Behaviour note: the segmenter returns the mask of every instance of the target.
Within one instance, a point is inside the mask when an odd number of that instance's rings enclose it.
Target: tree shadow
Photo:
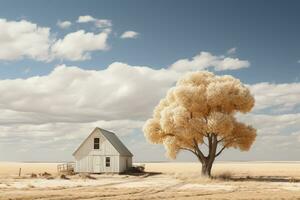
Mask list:
[[[219,175],[221,176],[214,176],[213,179],[221,180],[232,181],[248,181],[265,182],[291,182],[293,183],[300,182],[300,181],[299,177],[298,179],[293,177],[277,176],[253,176],[239,177],[229,176],[225,176]]]

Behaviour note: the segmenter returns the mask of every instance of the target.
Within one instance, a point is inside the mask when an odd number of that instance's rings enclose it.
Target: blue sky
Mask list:
[[[181,58],[189,58],[202,50],[213,52],[218,55],[224,53],[228,49],[234,47],[238,48],[237,56],[249,60],[253,63],[251,68],[241,72],[232,73],[249,83],[265,81],[278,82],[292,82],[299,77],[299,73],[300,45],[298,37],[300,33],[300,28],[298,23],[300,3],[295,0],[285,4],[280,1],[265,2],[261,1],[164,1],[157,2],[147,1],[135,1],[131,0],[125,1],[52,1],[2,1],[0,11],[2,18],[13,20],[26,19],[42,26],[51,27],[51,30],[60,36],[84,26],[76,25],[65,31],[61,31],[56,25],[58,19],[74,21],[81,15],[90,15],[96,18],[113,20],[114,32],[121,33],[128,29],[136,30],[142,34],[139,39],[132,41],[121,41],[116,38],[110,38],[111,50],[103,53],[95,52],[91,60],[80,62],[82,68],[102,68],[116,60],[135,65],[147,65],[159,68],[167,66]],[[1,68],[1,78],[25,77],[21,69],[24,65],[32,67],[32,71],[29,75],[48,73],[59,62],[55,61],[47,64],[30,60],[23,60],[16,62],[2,63],[1,65],[10,66]],[[67,64],[75,64],[71,62],[63,61]],[[84,27],[90,29],[92,27]]]
[[[300,152],[299,146],[300,140],[300,105],[297,100],[300,96],[300,50],[299,1],[227,1],[143,1],[139,0],[109,1],[90,0],[86,1],[56,0],[48,1],[42,0],[14,1],[0,1],[0,18],[4,20],[2,28],[9,27],[15,22],[19,24],[22,20],[28,22],[28,26],[35,26],[47,29],[49,34],[41,34],[41,39],[47,39],[45,55],[40,55],[40,44],[36,44],[33,55],[29,50],[32,45],[26,46],[28,39],[21,40],[17,33],[10,33],[17,28],[12,27],[9,32],[0,34],[0,90],[4,96],[0,102],[0,108],[4,113],[0,121],[0,142],[3,149],[15,144],[21,151],[14,151],[9,155],[0,154],[0,160],[43,160],[42,153],[49,153],[49,160],[72,159],[70,154],[94,125],[107,127],[117,132],[125,132],[121,136],[129,146],[134,144],[133,150],[137,160],[143,160],[142,151],[152,160],[165,160],[163,148],[149,146],[142,136],[141,127],[158,101],[174,83],[176,75],[170,75],[174,72],[164,72],[160,69],[167,69],[178,60],[187,59],[191,60],[202,52],[208,52],[219,61],[225,58],[237,59],[243,65],[234,70],[216,70],[216,68],[193,65],[193,70],[209,70],[219,74],[230,74],[240,79],[250,87],[257,99],[257,105],[252,114],[243,118],[249,123],[253,122],[259,129],[260,140],[251,152],[245,154],[233,151],[225,155],[224,159],[297,160]],[[78,38],[70,41],[77,44],[74,49],[87,48],[81,52],[80,59],[71,59],[63,53],[67,50],[70,56],[74,55],[67,43],[61,44],[56,52],[52,51],[56,43],[63,42],[69,34],[76,33],[80,30],[85,31],[79,34]],[[95,81],[100,79],[119,80],[108,87],[113,91],[122,88],[121,94],[112,95],[103,85],[86,84],[83,78],[87,76]],[[134,65],[137,69],[146,70],[140,66],[147,67],[145,79],[159,74],[163,78],[153,85],[149,86],[153,79],[142,81],[138,71],[131,70]],[[92,48],[94,42],[88,34],[98,35],[102,33],[108,38]],[[265,148],[268,137],[273,138],[268,146],[277,145],[278,157],[274,156],[274,151]],[[94,19],[89,22],[76,23],[80,16],[89,16]],[[134,31],[137,35],[130,38],[120,38],[125,31]],[[135,83],[145,86],[144,99],[137,93],[143,90],[131,85]],[[68,21],[72,24],[64,29],[57,26],[58,21]],[[97,27],[96,23],[104,18],[113,24]],[[115,100],[102,105],[101,94]],[[87,100],[93,93],[101,103]],[[131,105],[133,98],[143,102],[135,106]],[[99,114],[91,113],[90,107],[99,108]],[[23,41],[26,48],[14,50],[16,45],[23,45]],[[33,28],[34,39],[39,29]],[[61,151],[66,152],[57,157],[53,156]],[[80,44],[85,40],[92,40],[84,44]],[[262,127],[261,123],[266,123],[268,127]],[[149,89],[158,91],[150,94]],[[56,110],[67,108],[60,113]],[[68,108],[73,102],[75,107]],[[117,61],[114,67],[108,67]],[[32,142],[32,146],[23,143]],[[5,55],[9,51],[11,57]],[[179,159],[186,160],[183,155]],[[64,146],[66,139],[69,144]],[[284,157],[288,153],[290,157]],[[88,58],[84,57],[87,52]]]

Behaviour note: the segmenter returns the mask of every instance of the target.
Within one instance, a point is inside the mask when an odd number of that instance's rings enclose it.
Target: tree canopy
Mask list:
[[[174,159],[180,150],[189,150],[196,154],[201,162],[201,159],[206,160],[213,156],[213,159],[221,153],[226,148],[232,147],[245,151],[249,149],[254,141],[256,136],[256,130],[252,127],[236,120],[235,115],[237,112],[246,113],[252,109],[255,101],[248,88],[243,85],[239,80],[231,76],[218,76],[208,72],[189,72],[179,79],[175,87],[171,88],[167,93],[166,97],[161,100],[154,110],[152,118],[147,121],[143,128],[144,133],[146,137],[151,143],[164,145],[166,149],[168,157]],[[209,155],[205,157],[201,149],[203,145],[209,146]],[[216,148],[215,152],[211,152],[212,148]],[[220,149],[217,153],[217,145]],[[215,147],[212,145],[215,141]]]

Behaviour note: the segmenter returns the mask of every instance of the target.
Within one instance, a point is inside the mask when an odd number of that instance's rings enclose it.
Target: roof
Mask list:
[[[75,151],[73,154],[74,155],[88,139],[96,130],[99,130],[102,134],[113,146],[119,153],[120,155],[125,156],[133,156],[133,155],[121,141],[117,136],[115,133],[111,132],[101,128],[97,127],[90,133],[90,134],[81,144]]]

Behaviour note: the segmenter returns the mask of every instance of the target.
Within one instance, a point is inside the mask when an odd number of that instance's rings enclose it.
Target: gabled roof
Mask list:
[[[122,156],[133,156],[133,155],[127,148],[114,133],[98,127],[96,127],[90,134],[81,144],[75,151],[73,154],[74,155],[88,139],[96,130],[99,130],[102,134],[113,146],[119,153]]]

